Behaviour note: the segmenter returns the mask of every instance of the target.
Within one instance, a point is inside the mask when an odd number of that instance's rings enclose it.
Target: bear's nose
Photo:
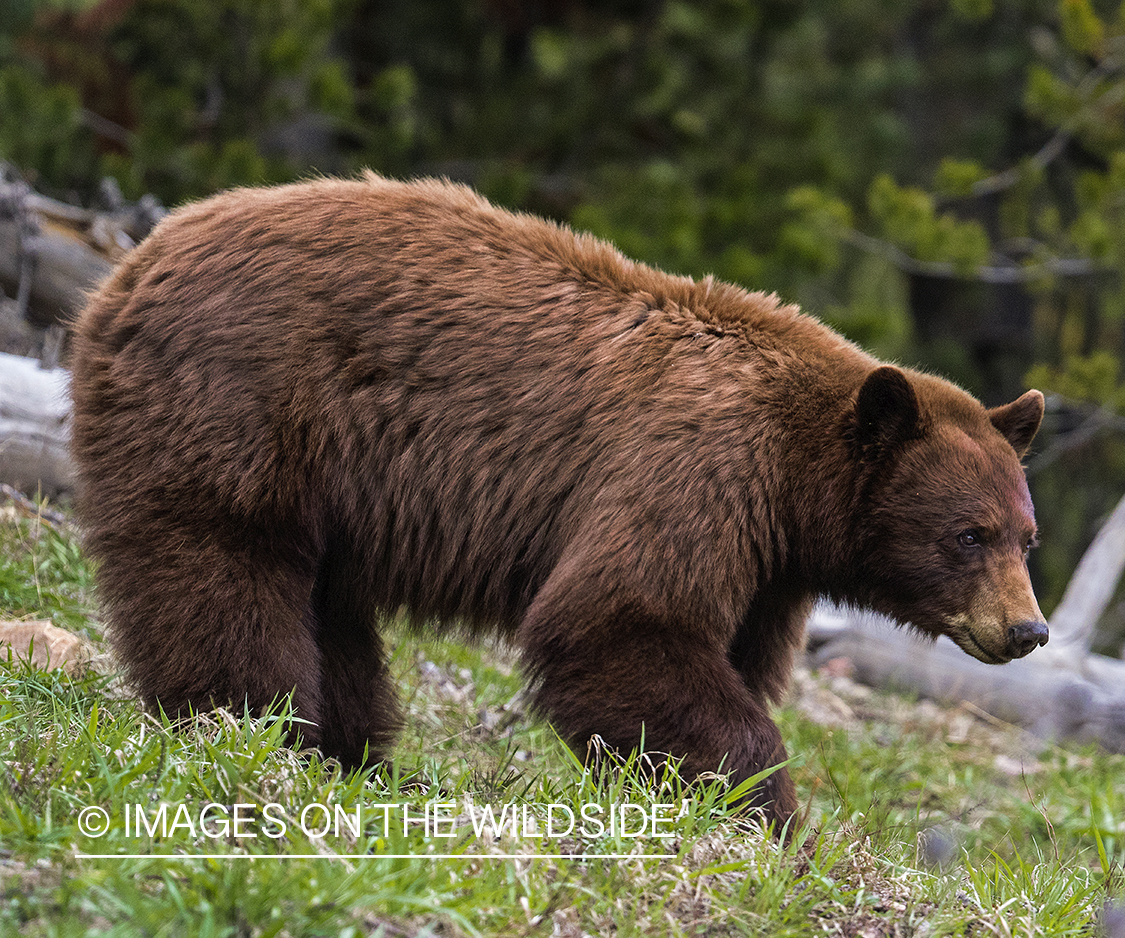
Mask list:
[[[1009,629],[1009,637],[1008,652],[1011,657],[1018,658],[1027,655],[1037,647],[1046,644],[1049,638],[1049,631],[1046,623],[1039,621],[1025,621],[1017,624]]]

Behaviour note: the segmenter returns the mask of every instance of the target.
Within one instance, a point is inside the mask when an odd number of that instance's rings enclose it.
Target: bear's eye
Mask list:
[[[1032,536],[1027,542],[1025,546],[1024,555],[1027,556],[1030,552],[1030,551],[1039,546],[1039,541],[1036,536]]]
[[[957,538],[958,544],[963,548],[975,548],[983,546],[983,538],[979,531],[975,529],[969,529],[958,533]]]

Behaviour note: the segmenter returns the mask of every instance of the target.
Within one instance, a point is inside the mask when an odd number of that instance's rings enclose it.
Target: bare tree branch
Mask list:
[[[1010,189],[1019,183],[1026,173],[1026,164],[1039,170],[1044,169],[1058,157],[1065,149],[1072,136],[1069,126],[1058,129],[1051,139],[1024,164],[1011,167],[994,175],[978,181],[971,186],[969,197],[982,197]]]
[[[1049,258],[1030,264],[985,265],[968,272],[951,263],[919,260],[889,242],[850,228],[843,231],[842,236],[845,241],[869,253],[881,255],[904,272],[948,279],[971,279],[993,284],[1019,284],[1035,282],[1046,276],[1077,277],[1096,273],[1104,269],[1087,258]]]

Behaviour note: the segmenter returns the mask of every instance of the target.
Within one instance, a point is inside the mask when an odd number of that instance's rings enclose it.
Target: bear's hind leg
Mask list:
[[[316,745],[321,714],[319,651],[303,621],[313,582],[312,570],[275,546],[274,538],[241,531],[237,537],[224,537],[219,526],[177,524],[158,514],[138,520],[135,507],[131,516],[136,526],[125,524],[91,531],[89,547],[100,562],[99,591],[110,621],[110,636],[134,686],[151,709],[162,708],[169,716],[178,717],[224,705],[239,715],[246,706],[256,714],[291,692],[295,715],[303,721],[299,730],[306,744]],[[143,529],[143,541],[131,533]]]
[[[320,747],[325,754],[337,757],[347,770],[382,762],[392,746],[401,725],[401,715],[381,639],[377,631],[377,609],[368,594],[369,576],[350,551],[339,547],[326,553],[312,596],[309,626],[319,650],[321,665],[320,697],[322,701]]]

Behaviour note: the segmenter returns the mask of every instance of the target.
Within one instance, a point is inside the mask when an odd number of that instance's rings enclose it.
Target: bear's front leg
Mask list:
[[[642,600],[630,599],[625,590],[597,591],[589,581],[568,584],[553,578],[533,603],[520,627],[519,638],[534,687],[535,702],[569,743],[581,752],[592,735],[598,734],[613,748],[626,754],[644,744],[645,750],[682,758],[681,774],[687,782],[704,772],[728,773],[732,786],[788,758],[777,727],[728,660],[725,647],[696,622]],[[746,806],[759,809],[779,833],[798,807],[794,786],[785,768],[775,771],[747,797]]]

